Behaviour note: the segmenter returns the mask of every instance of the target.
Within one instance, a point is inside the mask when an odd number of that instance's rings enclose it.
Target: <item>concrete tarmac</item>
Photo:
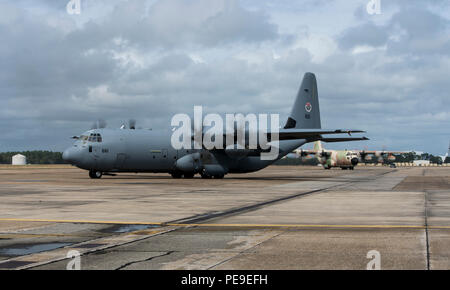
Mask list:
[[[90,179],[86,172],[70,166],[56,165],[52,166],[0,166],[0,269],[65,269],[73,264],[72,253],[80,253],[80,269],[366,269],[369,262],[374,261],[374,253],[379,253],[379,266],[383,269],[450,269],[450,167],[416,167],[395,169],[384,167],[356,167],[354,171],[304,166],[272,166],[259,172],[241,175],[231,174],[220,180],[210,179],[173,179],[167,174],[120,174],[96,180]]]

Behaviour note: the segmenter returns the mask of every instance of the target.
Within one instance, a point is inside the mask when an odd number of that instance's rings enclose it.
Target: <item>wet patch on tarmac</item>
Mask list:
[[[8,261],[6,262],[0,263],[0,269],[13,269],[24,266],[34,263],[36,262],[30,261]]]
[[[130,224],[132,225],[125,224],[127,225],[116,225],[100,230],[100,232],[107,233],[126,233],[136,231],[145,230],[150,228],[154,228],[161,227],[158,225],[136,225]]]
[[[16,244],[12,246],[5,247],[0,249],[0,255],[9,256],[19,256],[32,254],[51,250],[71,245],[73,243],[54,242],[52,243],[30,244]]]

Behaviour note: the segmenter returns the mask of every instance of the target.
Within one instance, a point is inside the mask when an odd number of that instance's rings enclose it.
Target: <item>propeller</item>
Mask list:
[[[128,124],[128,129],[132,129],[132,130],[136,129],[136,120],[134,119],[129,119]],[[121,123],[123,124],[120,127],[120,129],[127,129],[127,125],[126,127],[125,123]]]
[[[203,140],[203,131],[202,124],[200,123],[195,123],[194,120],[192,120],[191,125],[192,134],[191,139],[193,142],[192,146],[194,146],[194,148],[202,148],[203,146],[204,145],[200,142],[199,144],[198,142],[200,139]]]
[[[302,150],[300,150],[300,156],[305,157],[305,156],[309,156],[310,155],[306,152]]]
[[[101,119],[96,120],[93,124],[92,123],[91,129],[100,129],[105,128],[107,124],[105,120]]]
[[[129,122],[129,129],[133,129],[133,131],[136,127],[136,120],[134,119],[130,119]]]

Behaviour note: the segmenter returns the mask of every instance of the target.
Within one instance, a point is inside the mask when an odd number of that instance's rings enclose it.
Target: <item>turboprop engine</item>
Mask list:
[[[195,153],[184,156],[177,160],[175,165],[177,169],[184,172],[188,172],[197,173],[201,171],[202,167],[202,163],[200,157],[200,153]]]
[[[203,164],[200,153],[194,153],[185,156],[177,160],[175,165],[177,169],[181,171],[185,174],[193,174],[200,173],[203,178],[210,178],[214,177],[217,178],[222,178],[229,172],[226,168],[219,164]]]
[[[205,165],[204,168],[203,172],[201,173],[202,177],[206,178],[213,177],[219,178],[223,178],[224,175],[228,173],[228,170],[219,164],[207,164],[209,165]]]

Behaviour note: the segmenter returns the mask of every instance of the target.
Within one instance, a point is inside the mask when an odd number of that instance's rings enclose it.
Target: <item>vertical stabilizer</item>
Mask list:
[[[313,73],[305,73],[293,107],[285,126],[283,127],[286,129],[320,129],[321,127],[320,114],[318,96],[316,77]]]
[[[314,144],[313,151],[316,152],[322,152],[323,150],[322,144],[321,141],[315,141]]]

